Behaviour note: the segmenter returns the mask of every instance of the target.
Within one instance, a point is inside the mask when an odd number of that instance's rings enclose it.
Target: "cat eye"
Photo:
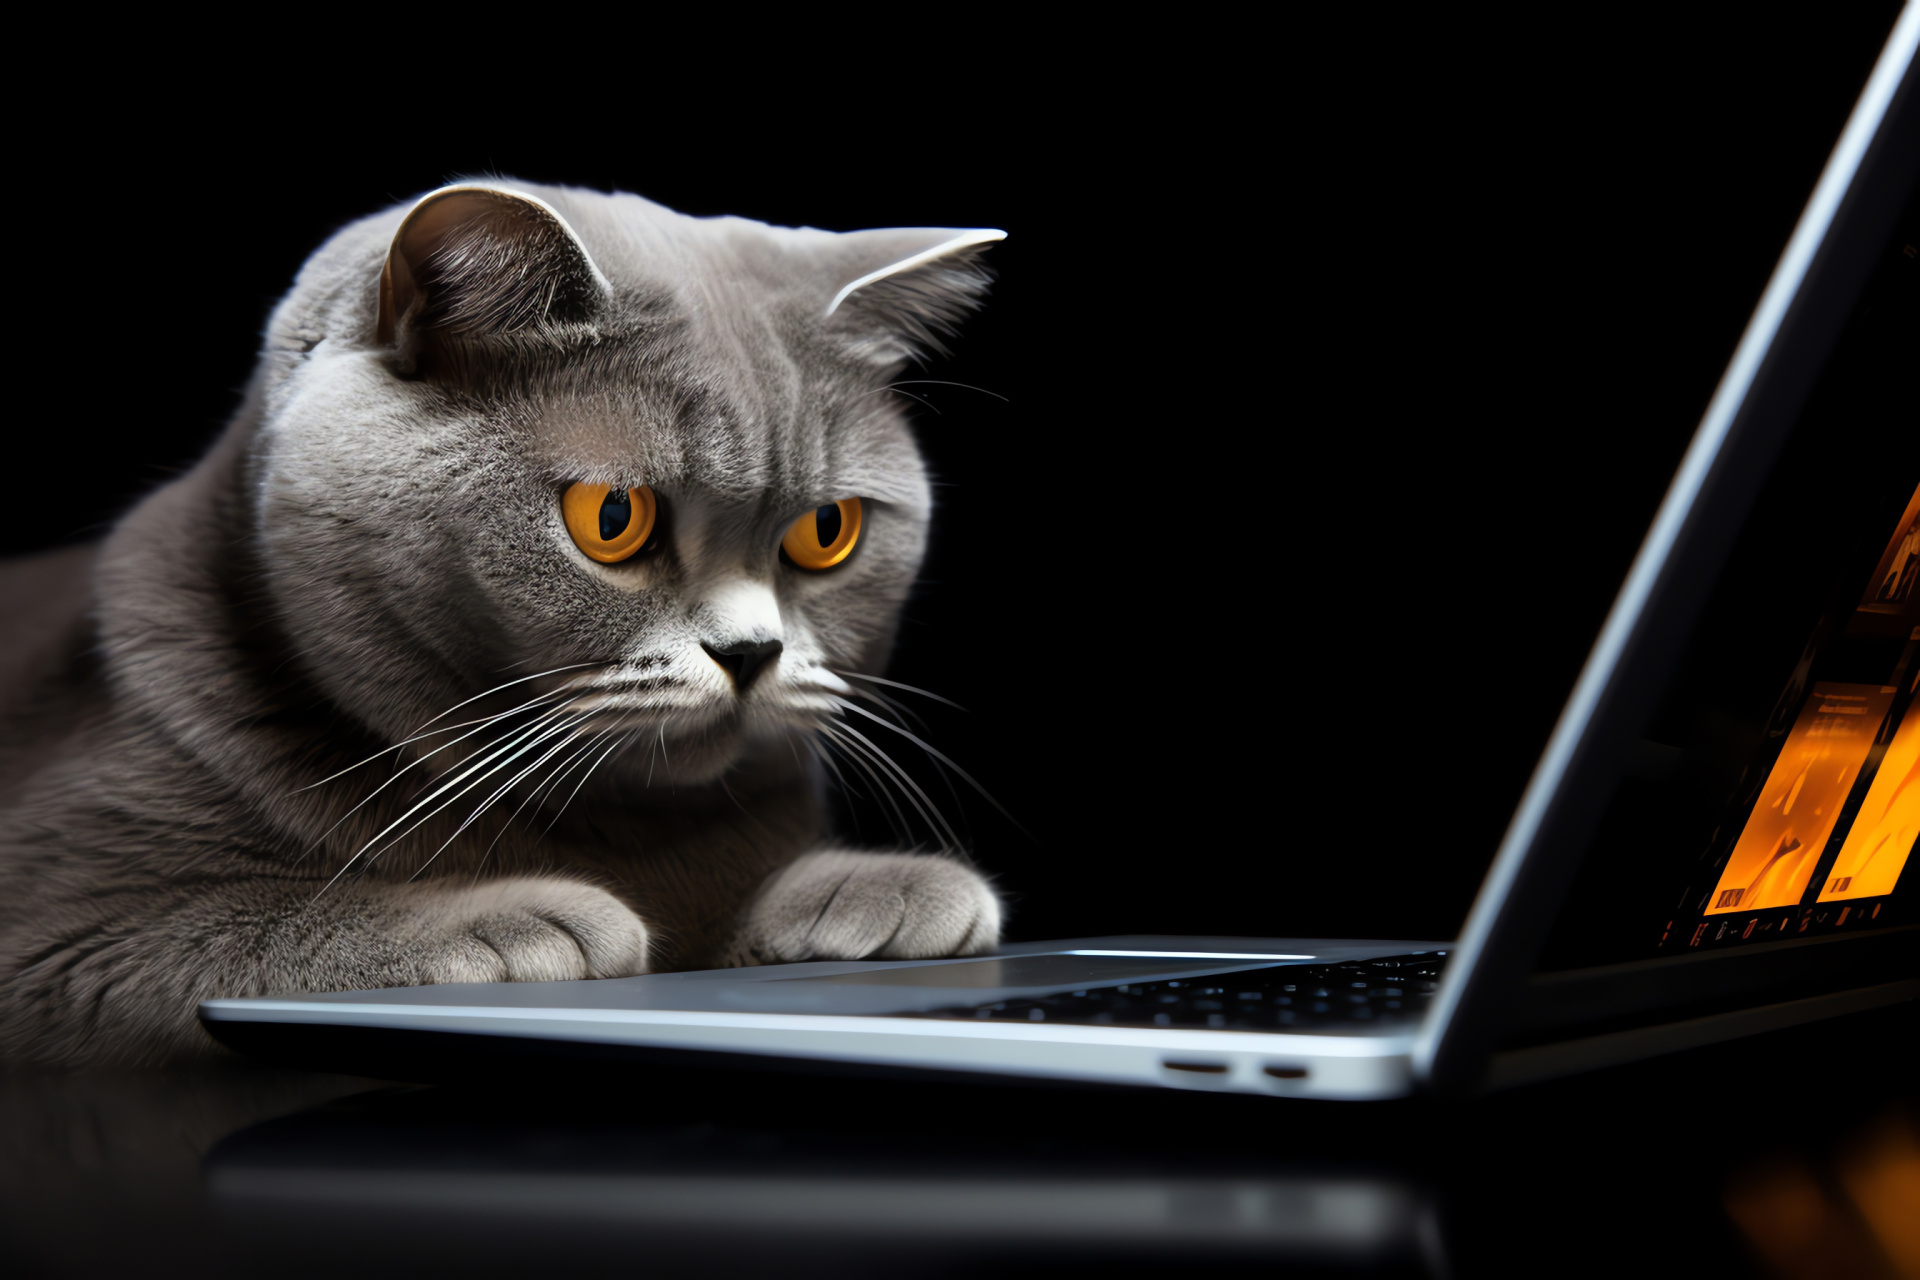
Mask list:
[[[580,549],[593,560],[609,564],[624,561],[645,548],[656,523],[657,505],[653,491],[647,486],[619,490],[608,485],[580,482],[568,487],[562,498],[562,510],[567,529]]]
[[[803,569],[818,571],[838,565],[851,553],[859,537],[862,518],[862,504],[859,498],[849,498],[819,507],[802,516],[787,529],[781,544],[782,553],[789,562]]]

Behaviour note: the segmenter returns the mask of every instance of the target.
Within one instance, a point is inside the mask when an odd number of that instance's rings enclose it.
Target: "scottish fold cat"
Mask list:
[[[242,409],[202,463],[131,510],[102,543],[0,565],[0,1054],[17,1060],[154,1062],[211,1049],[193,1014],[202,997],[465,981],[551,980],[808,959],[969,955],[997,943],[1002,909],[990,884],[955,853],[857,852],[834,844],[822,800],[826,767],[884,776],[871,696],[926,543],[930,482],[889,382],[981,301],[990,231],[899,229],[839,234],[681,215],[635,196],[493,182],[450,187],[345,228],[313,255],[272,317]],[[117,413],[166,411],[122,396]]]

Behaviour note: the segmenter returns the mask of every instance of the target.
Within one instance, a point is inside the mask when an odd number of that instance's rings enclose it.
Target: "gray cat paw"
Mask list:
[[[835,959],[916,959],[975,954],[991,950],[999,941],[1001,911],[998,899],[979,873],[943,857],[825,851],[805,855],[775,875],[751,906],[736,953],[761,963]]]
[[[571,980],[634,975],[647,971],[648,928],[643,921],[613,895],[593,886],[563,880],[523,878],[498,881],[456,890],[440,890],[427,900],[423,930],[414,943],[421,983]]]

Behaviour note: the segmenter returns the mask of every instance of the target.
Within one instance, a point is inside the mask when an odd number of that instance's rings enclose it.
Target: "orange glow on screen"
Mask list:
[[[1823,902],[1891,894],[1920,834],[1920,709],[1910,707],[1886,752],[1818,900]]]
[[[1821,683],[1816,685],[1792,728],[1708,903],[1706,915],[1798,904],[1894,696],[1893,687]]]

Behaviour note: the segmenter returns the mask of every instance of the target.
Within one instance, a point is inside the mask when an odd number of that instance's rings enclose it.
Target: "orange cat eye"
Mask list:
[[[859,498],[848,498],[816,508],[796,520],[785,533],[781,546],[788,559],[799,568],[816,571],[830,568],[844,561],[853,549],[859,537],[862,518],[862,504]]]
[[[645,546],[655,524],[657,509],[656,498],[649,486],[620,490],[607,485],[580,482],[568,487],[562,498],[562,510],[567,529],[580,549],[594,561],[611,564],[628,559]]]

